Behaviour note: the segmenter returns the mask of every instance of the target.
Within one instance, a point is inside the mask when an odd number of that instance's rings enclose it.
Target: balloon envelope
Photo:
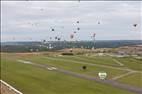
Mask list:
[[[99,78],[103,80],[107,77],[107,73],[105,72],[99,72],[98,74]]]
[[[75,37],[74,36],[72,33],[70,36],[71,39]]]
[[[134,27],[138,26],[136,25],[138,24],[133,24]]]
[[[80,30],[79,26],[77,29],[78,30]]]

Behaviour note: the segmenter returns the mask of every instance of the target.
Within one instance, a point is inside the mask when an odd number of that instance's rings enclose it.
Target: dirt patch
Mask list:
[[[0,82],[1,87],[0,90],[1,91],[0,94],[19,94],[15,92],[8,87],[2,83]]]

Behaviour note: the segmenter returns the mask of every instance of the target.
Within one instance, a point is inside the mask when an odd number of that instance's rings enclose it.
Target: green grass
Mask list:
[[[116,58],[117,60],[121,62],[126,66],[131,69],[135,70],[142,71],[142,64],[140,60],[132,58],[133,57],[125,57],[121,58]]]
[[[90,81],[74,77],[51,71],[49,71],[45,69],[43,69],[30,65],[17,62],[16,63],[17,58],[13,56],[9,57],[3,56],[1,62],[1,70],[2,80],[6,81],[7,82],[16,88],[21,91],[25,94],[132,94],[132,93],[119,89],[115,88],[111,86],[98,83],[97,83],[94,81]]]
[[[112,60],[112,57],[108,56],[81,56],[79,57],[84,59],[83,60],[91,63],[100,64],[112,66],[120,66]]]
[[[127,84],[138,87],[142,87],[142,73],[136,73],[129,75],[125,77],[121,78],[118,80],[119,82]]]
[[[82,64],[74,63],[74,62],[74,61],[74,60],[68,58],[64,59],[66,58],[52,57],[40,56],[36,56],[34,57],[26,58],[26,60],[29,60],[33,62],[38,63],[46,64],[58,67],[59,68],[61,68],[75,72],[76,72],[92,76],[97,77],[98,77],[98,72],[103,71],[107,72],[108,74],[107,80],[108,79],[109,79],[122,74],[128,72],[126,71],[125,71],[113,69],[101,67],[88,65],[86,64]],[[83,65],[86,65],[87,66],[87,70],[83,71],[82,68]],[[83,61],[81,60],[82,61],[79,60],[77,61],[76,60],[75,62],[81,62]]]

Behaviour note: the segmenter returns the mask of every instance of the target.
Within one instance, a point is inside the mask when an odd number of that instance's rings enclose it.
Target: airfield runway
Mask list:
[[[113,80],[101,80],[98,78],[97,78],[90,76],[77,73],[62,69],[57,68],[55,69],[49,71],[51,71],[63,73],[67,75],[68,75],[80,78],[88,80],[92,80],[97,82],[110,85],[118,88],[126,90],[132,92],[136,94],[142,94],[142,88],[135,87],[125,84],[120,83]],[[48,69],[52,67],[53,66],[50,66],[46,64],[39,64],[28,61],[20,60],[18,60],[18,62],[25,63],[25,64],[29,64],[39,67],[46,69]]]

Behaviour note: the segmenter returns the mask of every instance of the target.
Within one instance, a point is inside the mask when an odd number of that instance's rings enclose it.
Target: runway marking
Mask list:
[[[135,73],[135,71],[131,71],[129,72],[128,72],[124,74],[117,76],[113,78],[112,79],[112,80],[116,80],[129,75]]]
[[[113,61],[121,66],[124,66],[124,64],[119,61],[115,59],[112,59]]]
[[[27,64],[32,64],[32,62],[23,60],[16,60],[19,62]]]

